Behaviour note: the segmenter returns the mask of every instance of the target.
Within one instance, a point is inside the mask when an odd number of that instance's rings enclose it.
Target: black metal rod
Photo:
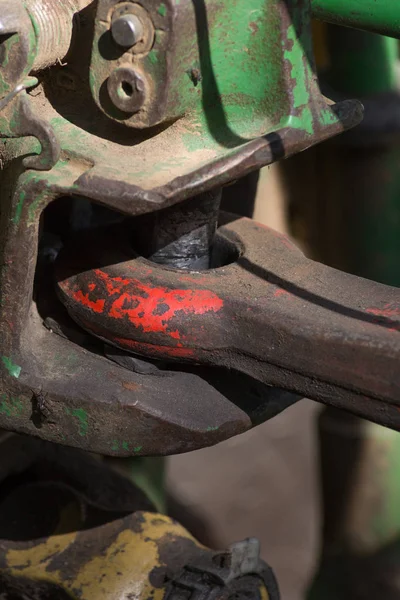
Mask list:
[[[172,266],[179,269],[202,270],[210,268],[213,241],[217,227],[218,217],[221,198],[221,190],[217,189],[210,192],[206,192],[185,202],[161,211],[154,213],[154,224],[149,245],[148,258],[157,263]]]

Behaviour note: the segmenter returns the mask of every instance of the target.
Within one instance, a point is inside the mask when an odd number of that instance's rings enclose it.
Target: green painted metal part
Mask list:
[[[393,37],[400,38],[400,3],[395,0],[312,0],[312,9],[314,17],[321,20],[340,25],[362,29],[368,31],[382,34]]]
[[[147,127],[191,114],[192,127],[183,137],[189,152],[217,145],[232,148],[260,134],[287,126],[303,130],[311,135],[315,128],[315,117],[310,105],[313,76],[312,40],[310,26],[310,7],[308,2],[265,0],[236,0],[222,5],[214,0],[169,0],[163,4],[163,11],[155,10],[158,1],[148,2],[148,10],[153,19],[155,30],[154,46],[146,56],[126,53],[123,57],[113,53],[112,38],[107,33],[109,25],[107,19],[114,0],[101,0],[98,8],[92,56],[90,80],[91,91],[98,106],[110,117],[133,127]],[[112,70],[126,64],[145,74],[150,91],[144,108],[133,115],[123,114],[111,106],[104,93],[106,81]],[[330,109],[321,107],[317,118],[324,126],[336,121]],[[289,100],[287,93],[288,87],[292,88]]]
[[[330,26],[328,30],[329,42],[329,53],[334,58],[327,74],[329,82],[335,90],[358,98],[391,91],[395,89],[397,72],[396,67],[396,62],[398,54],[398,43],[396,39],[355,30],[347,30],[340,27]]]

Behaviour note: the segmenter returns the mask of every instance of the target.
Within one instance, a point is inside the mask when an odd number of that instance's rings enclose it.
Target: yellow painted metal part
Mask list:
[[[66,483],[54,481],[40,481],[15,488],[2,502],[0,514],[0,597],[3,590],[13,598],[23,599],[28,597],[66,600],[181,600],[183,589],[186,600],[199,593],[205,598],[209,596],[217,600],[279,600],[279,594],[272,570],[259,559],[259,544],[255,538],[239,542],[223,552],[217,552],[201,545],[185,528],[169,517],[149,511],[138,489],[124,498],[126,490],[118,479],[119,488],[112,478],[94,498],[87,497],[88,490],[79,493]],[[137,510],[145,505],[147,510]]]
[[[81,519],[78,506],[72,503],[62,511],[58,525],[52,536],[28,548],[9,549],[5,558],[7,574],[14,577],[48,584],[69,593],[74,600],[118,600],[130,593],[137,600],[144,599],[161,600],[165,589],[152,586],[150,575],[153,569],[164,564],[159,552],[160,542],[167,539],[170,544],[179,544],[186,539],[201,548],[184,528],[166,516],[148,513],[135,513],[117,521],[120,532],[116,531],[115,522],[108,523],[100,527],[98,533],[103,551],[93,556],[89,549],[93,546],[93,539],[90,530],[64,532],[67,524],[70,530],[73,521],[75,528]],[[68,579],[68,573],[71,565],[62,563],[62,554],[68,550],[73,550],[74,545],[85,546],[85,535],[88,539],[88,560],[81,556],[82,563],[72,579]],[[59,568],[55,568],[54,559],[55,554],[61,558]]]
[[[8,549],[0,542],[0,576],[17,583],[19,590],[24,590],[24,584],[51,591],[51,597],[75,600],[120,600],[125,597],[137,600],[163,600],[168,583],[165,575],[166,571],[180,573],[186,564],[214,553],[203,547],[179,524],[166,516],[153,513],[137,512],[92,528],[85,520],[85,508],[78,502],[73,501],[60,510],[58,523],[49,537],[36,540],[8,542]],[[270,596],[261,577],[255,588],[259,593],[250,597],[259,600],[270,600]],[[221,591],[222,597],[229,598]]]
[[[260,592],[261,600],[270,600],[270,596],[264,584],[263,586],[260,581],[260,589],[259,587]]]

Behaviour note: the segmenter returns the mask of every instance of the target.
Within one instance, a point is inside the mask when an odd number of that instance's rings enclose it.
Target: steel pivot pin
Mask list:
[[[141,20],[135,14],[126,14],[116,18],[116,19],[112,21],[111,28],[111,33],[114,40],[121,47],[129,48],[135,45],[142,37],[144,32]]]

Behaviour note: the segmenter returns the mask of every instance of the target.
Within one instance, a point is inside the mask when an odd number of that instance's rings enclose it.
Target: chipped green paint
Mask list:
[[[321,111],[321,121],[323,124],[327,126],[333,124],[337,121],[337,116],[330,108],[326,108]]]
[[[83,408],[73,409],[65,408],[66,414],[71,416],[77,418],[79,422],[79,430],[78,432],[80,436],[85,437],[88,431],[88,417],[87,412]]]
[[[8,417],[18,417],[22,414],[23,410],[23,404],[20,398],[16,397],[9,396],[4,392],[0,397],[0,414],[4,414]]]
[[[158,9],[158,12],[161,16],[165,17],[167,13],[167,9],[165,4],[163,3],[161,3]]]
[[[30,204],[28,211],[28,224],[31,225],[37,222],[38,218],[37,213],[38,209],[41,213],[40,208],[44,208],[46,204],[46,200],[47,196],[45,191],[36,196],[35,200]],[[40,206],[43,204],[43,207]]]
[[[19,378],[22,368],[18,365],[14,364],[12,360],[8,357],[2,355],[1,360],[2,362],[5,367],[10,375],[16,378]]]
[[[2,74],[0,74],[0,97],[12,91],[13,87],[15,86],[15,82],[12,77],[8,82],[9,76],[4,77],[2,75],[3,73],[7,75],[7,71],[10,61],[10,57],[15,56],[19,49],[19,46],[21,42],[20,35],[18,33],[7,37],[2,41],[2,61],[1,68]],[[26,65],[24,70],[19,72],[23,76],[30,70]]]
[[[300,39],[297,32],[299,28],[300,23],[292,22],[288,28],[287,35],[287,40],[282,40],[282,45],[284,49],[284,57],[290,65],[291,71],[293,102],[294,108],[298,114],[290,116],[289,123],[290,126],[303,129],[312,136],[314,131],[313,122],[313,117],[310,108],[310,91],[307,82],[311,80],[313,76],[312,70],[308,62],[303,55],[303,48],[304,40]],[[299,22],[305,15],[296,15]]]
[[[54,362],[58,365],[64,366],[70,369],[75,369],[81,362],[80,357],[74,352],[64,351],[66,352],[58,352],[54,354],[53,358]]]
[[[130,449],[130,443],[126,441],[119,442],[118,440],[114,439],[112,442],[111,449],[116,452],[117,452],[121,449],[125,451],[129,451]],[[137,453],[141,451],[142,447],[143,446],[136,446],[138,447],[133,447],[131,451],[134,453]]]
[[[12,220],[14,224],[18,225],[20,221],[23,207],[26,199],[26,191],[22,191],[19,193],[17,205],[15,209],[15,213],[14,216]]]
[[[159,58],[158,57],[158,52],[157,50],[153,48],[148,55],[148,58],[150,62],[154,65],[158,63]]]
[[[313,131],[313,117],[307,103],[319,94],[317,87],[313,87],[313,73],[307,55],[311,35],[307,3],[291,0],[287,4],[287,9],[292,15],[294,25],[284,31],[287,43],[282,47],[281,15],[276,0],[236,0],[224,10],[216,10],[206,36],[198,40],[201,46],[201,53],[190,35],[179,39],[178,60],[173,66],[173,87],[168,95],[168,101],[184,118],[176,121],[159,133],[160,147],[169,147],[170,142],[174,148],[163,161],[153,161],[151,153],[141,153],[141,144],[129,146],[117,165],[110,163],[110,144],[106,139],[95,138],[91,133],[59,116],[50,119],[62,147],[64,158],[49,172],[35,174],[36,179],[55,194],[81,192],[81,176],[94,164],[104,178],[122,180],[127,184],[146,189],[156,179],[159,186],[170,184],[170,180],[227,157],[252,139],[262,137],[288,126],[308,132]],[[22,203],[15,216],[16,220],[27,219],[28,224],[36,223],[39,211],[46,200],[39,191],[34,191],[34,198],[28,190],[26,204]],[[157,47],[157,39],[155,45],[143,62],[158,82],[167,63],[165,53]],[[333,112],[321,103],[321,114],[314,113],[314,122],[331,125],[336,120]],[[178,10],[185,10],[188,5],[197,10],[201,3],[181,2]],[[18,192],[26,188],[25,175],[21,175]],[[95,77],[92,69],[90,73],[92,91]],[[167,6],[180,4],[176,0]],[[148,140],[143,148],[150,146]],[[188,78],[188,69],[193,74]]]
[[[209,432],[213,431],[217,431],[219,430],[219,426],[209,426],[208,428],[207,426],[207,431]]]

